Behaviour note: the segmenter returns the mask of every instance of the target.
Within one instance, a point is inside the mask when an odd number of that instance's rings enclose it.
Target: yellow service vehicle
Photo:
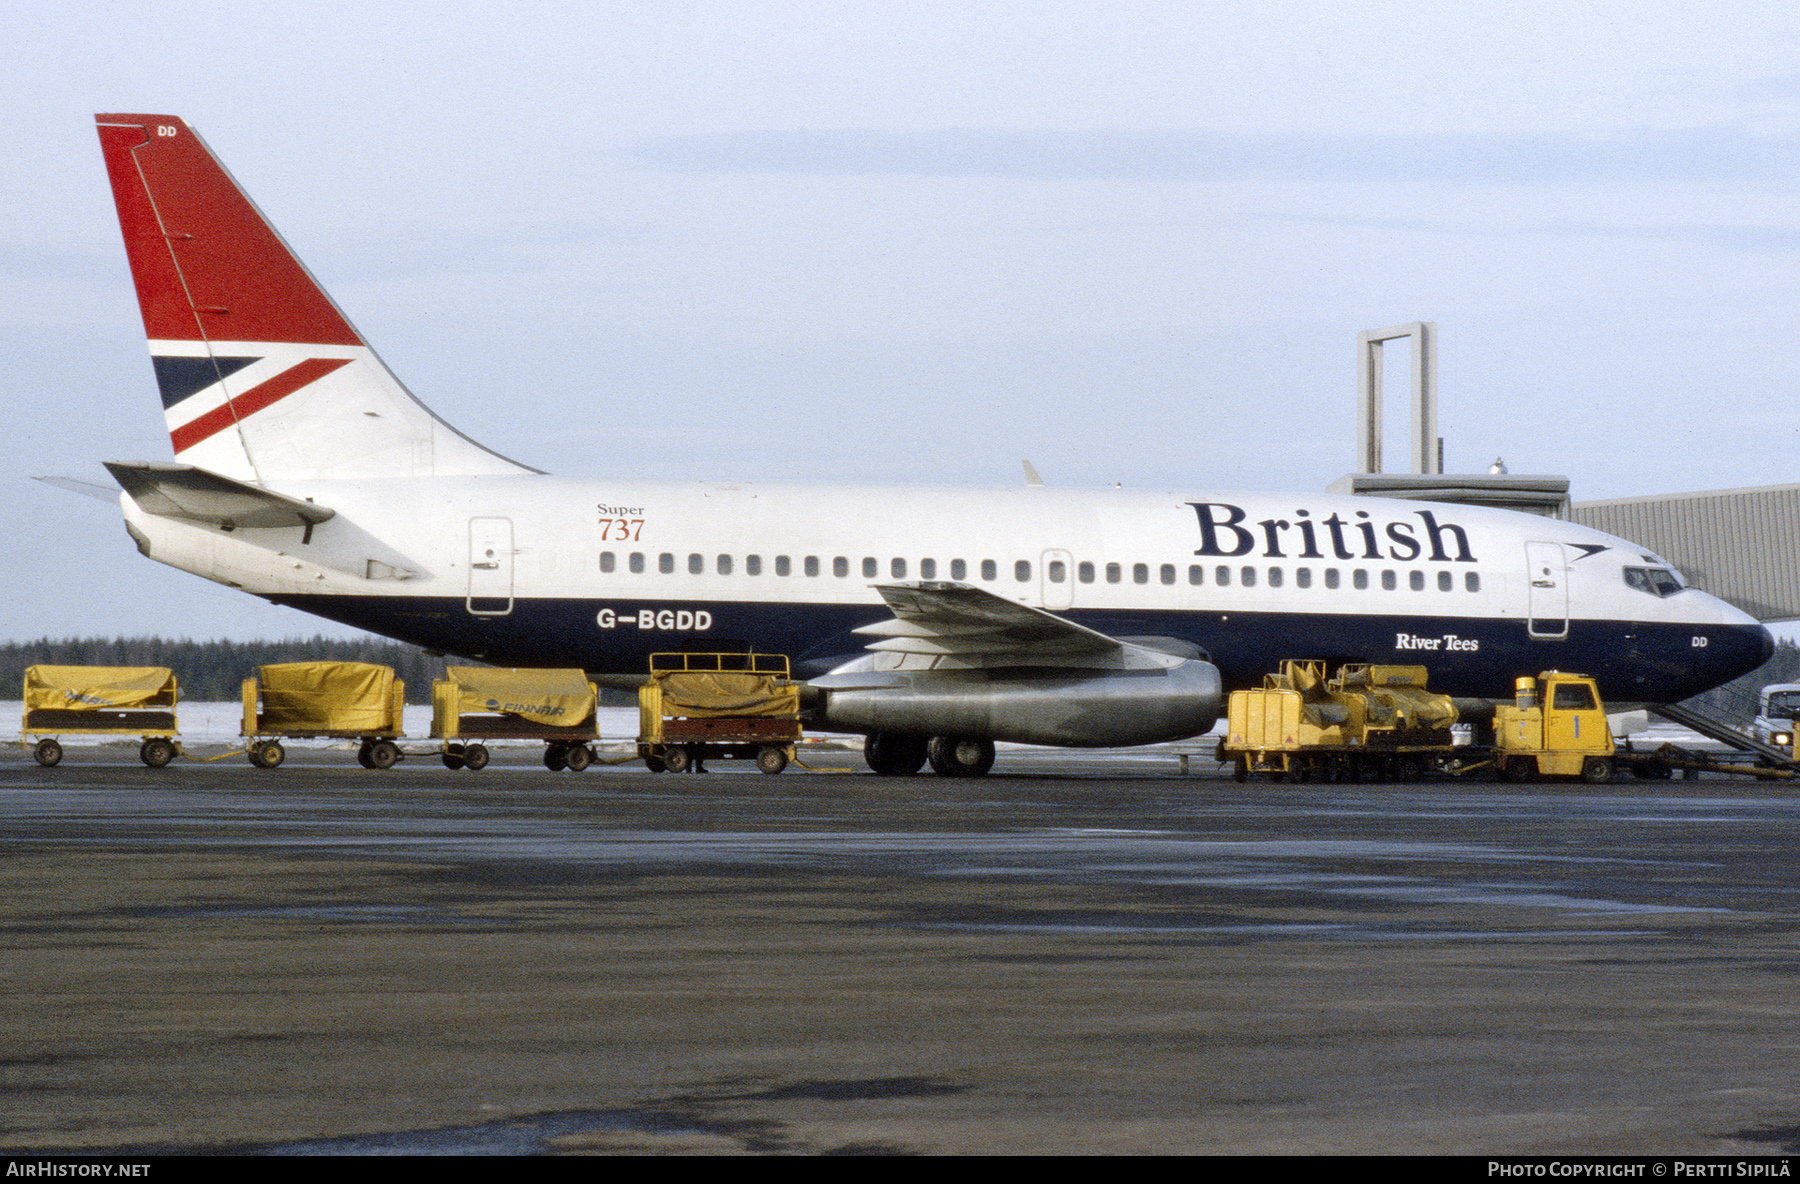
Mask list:
[[[1495,717],[1495,762],[1502,778],[1511,781],[1531,780],[1541,776],[1576,776],[1595,784],[1611,781],[1615,772],[1615,743],[1594,681],[1587,676],[1557,671],[1546,671],[1535,677],[1525,676],[1515,680],[1515,705],[1497,707]]]
[[[1458,720],[1457,708],[1448,697],[1425,690],[1427,671],[1421,666],[1346,664],[1329,680],[1323,660],[1285,660],[1278,673],[1266,676],[1262,689],[1233,691],[1228,701],[1227,732],[1219,747],[1219,759],[1234,763],[1234,777],[1241,782],[1257,771],[1275,779],[1348,781],[1372,778],[1416,781],[1454,748],[1450,729]]]

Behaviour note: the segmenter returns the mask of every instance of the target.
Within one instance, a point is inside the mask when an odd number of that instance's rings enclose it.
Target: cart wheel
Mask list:
[[[572,745],[567,750],[565,759],[568,769],[573,772],[581,772],[587,769],[593,761],[594,755],[591,749],[584,745]]]
[[[1248,781],[1249,771],[1249,762],[1247,756],[1238,756],[1234,764],[1232,773],[1234,781],[1241,783]]]
[[[663,758],[651,753],[645,752],[642,757],[647,770],[653,773],[663,773],[668,771],[667,765]]]
[[[38,742],[34,749],[34,756],[37,762],[44,767],[54,767],[63,759],[64,751],[58,740],[46,738]]]
[[[149,738],[144,741],[140,748],[140,758],[145,765],[152,768],[163,768],[176,756],[174,744],[164,738]]]
[[[560,743],[551,743],[546,746],[543,758],[544,766],[553,771],[562,771],[568,767],[568,746]]]
[[[463,761],[467,768],[474,772],[486,767],[491,756],[485,746],[477,743],[473,743],[466,746],[463,752]]]
[[[392,741],[380,740],[369,746],[369,764],[371,768],[382,770],[391,769],[401,758],[400,750]]]
[[[664,752],[663,762],[669,772],[679,774],[687,771],[692,763],[691,755],[686,748],[674,746],[669,748]]]
[[[360,745],[357,756],[358,763],[367,769],[375,769],[372,756],[373,750],[373,742],[366,740]]]
[[[458,770],[465,768],[465,758],[461,748],[453,749],[447,748],[440,754],[442,762],[447,769]]]
[[[269,740],[252,745],[250,755],[251,762],[260,768],[271,769],[279,767],[285,759],[285,752],[279,741]]]
[[[788,761],[787,755],[783,749],[777,746],[763,746],[757,753],[756,762],[758,769],[765,774],[779,774],[786,768]]]

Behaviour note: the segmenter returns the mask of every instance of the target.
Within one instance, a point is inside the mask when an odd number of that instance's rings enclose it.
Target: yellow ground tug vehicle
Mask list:
[[[1228,702],[1227,732],[1219,747],[1219,759],[1234,763],[1234,777],[1242,782],[1255,772],[1292,780],[1413,780],[1435,771],[1459,776],[1495,769],[1504,779],[1518,781],[1555,776],[1579,777],[1594,783],[1610,782],[1621,759],[1648,776],[1668,776],[1666,756],[1618,753],[1593,679],[1556,670],[1517,679],[1514,705],[1494,708],[1492,747],[1456,744],[1450,729],[1459,722],[1459,707],[1448,697],[1427,691],[1425,667],[1347,664],[1328,680],[1323,661],[1289,660],[1257,690],[1233,692]]]
[[[1228,700],[1227,734],[1220,744],[1219,759],[1235,763],[1234,777],[1242,782],[1252,773],[1264,773],[1276,779],[1346,781],[1368,779],[1414,780],[1431,770],[1437,760],[1454,748],[1450,728],[1458,721],[1458,710],[1448,697],[1427,692],[1425,667],[1346,664],[1329,680],[1323,660],[1284,660],[1278,673],[1266,676],[1262,689],[1233,691]]]
[[[37,763],[48,768],[60,763],[65,753],[59,737],[66,735],[139,735],[142,739],[138,757],[151,768],[165,767],[180,751],[176,710],[179,695],[176,677],[168,667],[118,667],[33,665],[24,672],[23,689],[24,710],[20,737],[26,742],[38,736],[33,752]]]
[[[1496,708],[1494,761],[1503,780],[1524,781],[1544,776],[1580,777],[1589,783],[1609,783],[1615,772],[1615,742],[1593,680],[1581,675],[1549,670],[1535,677],[1523,676],[1515,681],[1515,705]]]
[[[388,769],[401,760],[403,755],[396,741],[403,736],[404,684],[389,666],[364,663],[323,661],[263,665],[258,676],[242,683],[243,720],[240,734],[246,737],[249,763],[268,770],[279,766],[286,756],[280,739],[313,738],[361,739],[357,760],[367,769]]]
[[[640,718],[639,754],[651,772],[696,770],[708,758],[753,759],[764,774],[780,774],[794,757],[794,744],[801,738],[798,685],[791,682],[788,659],[783,655],[732,653],[664,653],[650,655],[650,681],[639,690]]]
[[[498,739],[535,739],[545,741],[544,764],[553,771],[584,771],[595,758],[590,744],[599,738],[597,719],[598,690],[581,669],[511,669],[447,666],[446,679],[434,682],[432,738],[446,741],[440,755],[446,768],[478,770],[488,765],[490,753],[482,741]]]

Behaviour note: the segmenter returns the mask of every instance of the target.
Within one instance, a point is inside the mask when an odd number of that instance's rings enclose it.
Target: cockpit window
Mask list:
[[[1672,596],[1682,590],[1682,585],[1671,570],[1660,567],[1624,567],[1623,578],[1628,587],[1658,597]]]

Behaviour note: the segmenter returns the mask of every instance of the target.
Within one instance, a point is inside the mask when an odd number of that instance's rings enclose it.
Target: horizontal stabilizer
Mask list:
[[[300,500],[192,466],[173,464],[106,462],[106,466],[131,498],[146,513],[231,529],[309,526],[331,519],[336,511],[312,502]]]
[[[116,505],[118,492],[117,488],[75,478],[60,476],[40,476],[35,479],[64,490]]]

